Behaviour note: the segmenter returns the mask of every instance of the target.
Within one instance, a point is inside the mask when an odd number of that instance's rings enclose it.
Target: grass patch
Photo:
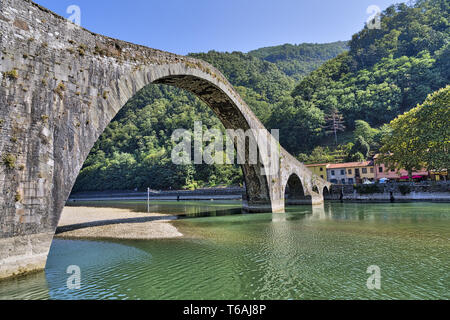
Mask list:
[[[20,202],[22,199],[22,197],[20,193],[18,191],[15,196],[15,202]]]
[[[11,80],[17,80],[19,76],[18,73],[19,72],[15,69],[12,70],[4,73],[4,75],[5,77]]]
[[[2,159],[5,166],[9,169],[14,169],[16,165],[16,160],[17,160],[15,156],[11,154],[5,154]]]
[[[80,46],[79,44],[78,51],[78,52],[80,56],[84,56],[87,48],[86,45],[82,44]]]
[[[64,90],[65,92],[66,88],[63,82],[60,82],[56,88],[55,89],[55,94],[56,92],[61,99],[62,99],[64,95]]]

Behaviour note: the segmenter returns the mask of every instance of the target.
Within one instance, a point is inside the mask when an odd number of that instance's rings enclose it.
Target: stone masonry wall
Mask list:
[[[325,196],[325,199],[333,200],[356,201],[408,201],[412,200],[435,201],[450,201],[450,182],[444,182],[440,183],[395,183],[368,185],[361,185],[357,186],[349,185],[334,185],[332,186],[330,195]]]

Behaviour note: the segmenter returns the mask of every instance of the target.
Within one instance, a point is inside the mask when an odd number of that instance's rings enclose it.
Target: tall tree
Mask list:
[[[442,170],[450,167],[450,99],[450,84],[444,88],[428,96],[424,103],[393,120],[390,124],[391,130],[390,134],[385,135],[382,141],[383,145],[381,149],[382,154],[379,161],[384,163],[392,169],[398,169],[405,168],[411,177],[413,170],[419,170],[425,167],[429,170]]]
[[[337,109],[332,109],[331,113],[325,116],[326,125],[322,128],[326,129],[326,133],[329,134],[334,134],[336,147],[338,144],[338,140],[337,135],[338,131],[344,131],[345,129],[344,120],[343,115],[339,113]]]

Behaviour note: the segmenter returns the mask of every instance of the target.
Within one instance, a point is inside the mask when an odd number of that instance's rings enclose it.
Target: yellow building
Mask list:
[[[306,165],[306,167],[316,175],[320,177],[325,180],[329,180],[327,178],[327,169],[328,163],[324,163],[326,164],[314,164]]]
[[[370,181],[375,181],[375,170],[373,161],[366,161],[362,162],[356,162],[333,164],[326,163],[324,164],[310,164],[305,166],[314,174],[330,182],[337,184],[359,184],[369,180]]]
[[[374,166],[372,161],[367,161],[363,162],[357,162],[340,164],[340,166],[345,168],[346,172],[346,177],[349,184],[354,183],[361,183],[368,180],[373,182],[375,179],[375,175]]]

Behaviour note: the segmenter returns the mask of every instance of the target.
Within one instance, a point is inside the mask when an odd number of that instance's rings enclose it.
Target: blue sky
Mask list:
[[[71,16],[65,11],[69,5],[78,5],[81,10],[81,25],[89,30],[112,37],[155,48],[181,54],[192,52],[206,52],[210,50],[225,51],[241,51],[245,52],[262,47],[290,43],[296,44],[306,42],[323,43],[350,39],[352,35],[361,29],[370,15],[366,11],[370,5],[376,5],[382,10],[394,3],[403,2],[399,0],[130,0],[126,1],[108,0],[34,0],[39,4],[65,17]]]

